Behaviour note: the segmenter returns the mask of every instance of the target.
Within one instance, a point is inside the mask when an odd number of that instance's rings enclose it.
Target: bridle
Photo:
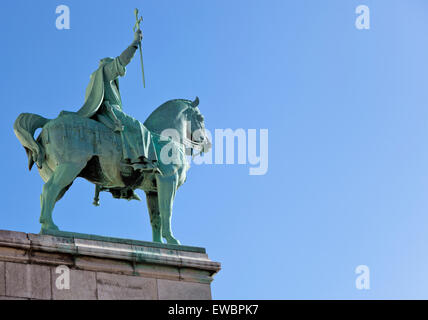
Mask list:
[[[192,157],[194,157],[198,155],[203,155],[204,151],[204,147],[205,143],[203,142],[194,142],[193,140],[186,138],[188,137],[183,137],[183,144],[186,148],[190,148]],[[200,151],[196,154],[194,154],[193,151],[194,150]]]
[[[191,150],[191,154],[192,158],[193,158],[198,155],[203,155],[206,143],[205,140],[204,140],[200,142],[196,142],[190,139],[186,136],[183,136],[182,141],[183,139],[182,143],[186,148],[190,148]],[[196,154],[194,154],[193,151],[194,150],[200,151]],[[193,109],[192,112],[194,112]]]

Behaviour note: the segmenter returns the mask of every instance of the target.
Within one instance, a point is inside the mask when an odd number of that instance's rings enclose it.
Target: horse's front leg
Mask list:
[[[146,196],[148,209],[150,217],[150,220],[152,228],[152,234],[153,242],[155,242],[162,243],[161,230],[161,218],[159,210],[159,207],[158,196],[156,192],[146,192]]]
[[[177,179],[176,175],[169,176],[165,176],[157,175],[156,178],[157,182],[158,194],[158,200],[159,208],[161,219],[161,225],[162,237],[166,240],[168,244],[181,244],[173,235],[171,228],[171,222],[173,202],[174,200],[177,187]]]

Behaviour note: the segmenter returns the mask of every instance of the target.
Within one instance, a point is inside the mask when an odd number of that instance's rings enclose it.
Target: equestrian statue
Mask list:
[[[52,214],[56,202],[60,200],[77,177],[82,177],[95,185],[94,205],[99,205],[99,192],[104,191],[110,192],[114,198],[132,200],[141,200],[134,191],[138,189],[145,191],[152,230],[153,241],[161,243],[163,237],[168,244],[181,244],[173,235],[171,228],[171,221],[173,202],[177,190],[185,181],[189,166],[186,156],[196,151],[207,152],[212,146],[205,133],[204,119],[198,107],[199,99],[191,100],[179,99],[167,101],[152,112],[146,121],[142,123],[124,112],[119,87],[119,78],[125,75],[126,67],[134,56],[137,49],[141,49],[142,33],[139,27],[134,32],[134,40],[118,57],[101,59],[98,68],[92,73],[86,91],[84,105],[76,112],[62,111],[56,119],[47,119],[34,113],[23,113],[18,116],[14,124],[14,132],[27,153],[29,171],[35,163],[44,182],[41,197],[41,234],[59,230],[53,221]],[[37,138],[33,136],[40,127],[41,131]]]

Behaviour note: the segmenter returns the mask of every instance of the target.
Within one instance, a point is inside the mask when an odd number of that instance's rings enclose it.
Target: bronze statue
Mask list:
[[[98,205],[98,196],[100,191],[108,191],[116,198],[132,200],[140,198],[133,191],[138,189],[145,190],[153,234],[153,241],[162,243],[162,237],[166,239],[167,243],[180,244],[171,231],[172,206],[176,191],[186,180],[186,173],[189,167],[186,157],[189,150],[207,151],[212,146],[205,134],[204,119],[198,108],[199,98],[193,101],[181,99],[168,101],[156,109],[143,124],[130,116],[123,112],[118,77],[123,76],[142,39],[142,34],[138,27],[134,34],[134,40],[119,57],[102,59],[98,68],[92,75],[86,93],[84,105],[76,112],[62,111],[57,118],[50,120],[32,113],[21,113],[14,123],[15,134],[24,147],[29,160],[29,170],[36,163],[40,174],[45,183],[41,197],[41,233],[48,233],[59,228],[53,223],[52,214],[56,202],[61,199],[77,177],[82,177],[95,184],[96,192],[94,204]],[[40,135],[35,140],[34,133],[38,128],[42,128]]]

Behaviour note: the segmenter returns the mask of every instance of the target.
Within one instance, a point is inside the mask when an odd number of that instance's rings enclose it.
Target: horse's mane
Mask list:
[[[149,128],[150,131],[152,126],[157,126],[159,121],[162,121],[168,115],[173,116],[171,115],[176,114],[190,107],[196,107],[199,103],[199,99],[197,96],[194,101],[186,99],[176,99],[170,100],[164,103],[154,110],[149,116],[144,123],[145,126]]]
[[[196,106],[199,102],[199,100],[197,96],[195,100],[196,101],[192,101],[187,99],[174,99],[167,101],[161,105],[152,112],[149,117],[156,113],[161,112],[166,110],[163,109],[170,108],[177,108],[184,107],[183,103],[184,104],[187,106],[194,105],[196,102]]]

